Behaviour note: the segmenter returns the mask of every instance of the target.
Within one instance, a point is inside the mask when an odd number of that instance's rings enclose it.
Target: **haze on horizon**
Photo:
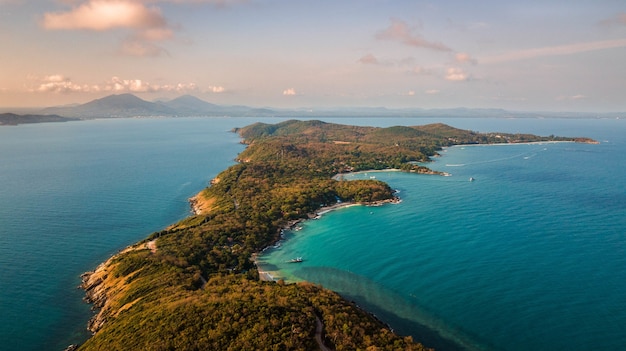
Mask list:
[[[40,107],[85,102],[112,94],[131,93],[148,100],[191,94],[211,103],[282,107],[351,107],[368,106],[436,108],[501,108],[526,111],[626,112],[626,3],[617,0],[521,1],[420,1],[368,0],[364,1],[198,0],[0,0],[0,107]]]

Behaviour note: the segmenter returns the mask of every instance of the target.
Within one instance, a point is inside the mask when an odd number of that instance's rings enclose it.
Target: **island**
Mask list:
[[[0,125],[9,125],[13,126],[21,124],[43,123],[54,122],[61,122],[76,121],[80,119],[75,118],[68,118],[57,115],[34,115],[32,114],[20,115],[12,113],[2,113],[0,116]]]
[[[440,343],[422,345],[411,337],[396,335],[386,324],[336,293],[310,283],[287,283],[261,280],[254,260],[255,255],[278,241],[282,230],[338,203],[373,205],[397,200],[394,190],[387,184],[376,179],[346,180],[335,175],[351,172],[392,169],[433,176],[444,175],[423,166],[443,148],[451,145],[558,141],[594,142],[586,138],[541,137],[527,134],[479,133],[437,124],[412,127],[400,126],[385,128],[351,126],[315,121],[288,120],[277,124],[258,123],[234,130],[248,147],[238,155],[236,164],[223,171],[203,190],[192,199],[194,214],[119,252],[94,270],[83,275],[82,287],[95,312],[87,327],[94,335],[76,349],[82,350],[325,350],[426,350],[434,346],[444,350]]]

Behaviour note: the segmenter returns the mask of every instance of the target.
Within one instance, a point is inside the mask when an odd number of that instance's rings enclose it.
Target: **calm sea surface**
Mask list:
[[[400,332],[420,338],[423,325],[470,349],[547,350],[626,349],[626,121],[620,120],[511,119],[326,119],[337,123],[385,126],[443,122],[459,128],[475,130],[589,136],[602,142],[598,145],[562,143],[503,146],[469,146],[448,148],[430,167],[453,174],[449,177],[427,176],[388,172],[358,176],[383,180],[399,191],[403,203],[373,208],[358,206],[327,213],[319,220],[305,222],[302,230],[289,234],[281,249],[263,255],[263,267],[287,279],[313,281],[343,293],[377,314]],[[3,350],[58,350],[89,337],[84,328],[91,314],[77,287],[80,273],[92,269],[115,252],[190,214],[187,199],[206,186],[209,180],[228,166],[243,147],[229,129],[256,122],[250,118],[214,119],[188,118],[180,119],[122,119],[6,127],[0,129],[0,342]],[[297,255],[305,258],[302,264],[284,264]]]

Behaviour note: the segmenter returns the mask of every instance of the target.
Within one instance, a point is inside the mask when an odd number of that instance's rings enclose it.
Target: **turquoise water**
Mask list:
[[[431,167],[454,174],[450,177],[421,176],[398,173],[375,173],[376,177],[399,189],[403,203],[374,208],[352,207],[326,214],[321,220],[307,222],[283,244],[283,248],[263,258],[275,262],[283,275],[316,281],[349,295],[393,325],[398,332],[423,336],[420,325],[427,325],[446,337],[476,347],[499,349],[624,349],[626,344],[625,267],[625,167],[626,127],[623,120],[534,120],[369,118],[365,119],[328,119],[336,123],[385,126],[444,122],[457,127],[475,130],[589,136],[605,142],[599,145],[563,144],[450,148]],[[257,121],[251,118],[213,119],[187,118],[179,119],[116,119],[0,128],[0,342],[2,350],[59,350],[88,337],[85,327],[91,313],[78,286],[80,273],[93,269],[113,253],[190,214],[187,199],[199,191],[243,149],[238,137],[228,131]],[[285,265],[281,261],[303,255],[304,263]]]
[[[188,198],[207,185],[209,180],[232,163],[234,158],[243,148],[237,135],[228,132],[233,126],[253,122],[224,119],[118,119],[52,124],[40,124],[0,128],[0,285],[0,350],[63,350],[68,344],[81,342],[87,337],[86,324],[91,315],[88,305],[82,302],[84,292],[78,288],[81,273],[93,269],[112,254],[162,228],[189,215]]]
[[[380,207],[359,206],[340,209],[305,223],[302,230],[290,233],[280,249],[270,251],[260,259],[262,267],[285,279],[312,281],[338,291],[370,309],[399,332],[437,345],[446,346],[435,336],[422,334],[424,325],[469,350],[611,350],[626,349],[626,139],[626,123],[621,120],[510,120],[475,120],[473,129],[489,130],[514,131],[518,128],[543,134],[588,135],[603,142],[599,145],[564,143],[493,146],[469,146],[448,148],[430,167],[451,173],[450,177],[415,175],[393,172],[357,175],[366,178],[373,176],[399,190],[402,203]],[[299,255],[305,259],[301,264],[284,263]]]

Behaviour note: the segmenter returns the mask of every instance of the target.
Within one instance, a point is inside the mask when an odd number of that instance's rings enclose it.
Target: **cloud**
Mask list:
[[[473,58],[467,53],[463,52],[460,52],[455,54],[455,61],[458,63],[464,63],[477,64],[477,60]]]
[[[601,22],[601,24],[609,26],[619,26],[623,25],[626,26],[626,13],[620,13],[615,16],[605,20]]]
[[[44,14],[42,25],[45,29],[61,30],[82,29],[101,31],[116,28],[162,28],[167,26],[166,21],[158,8],[149,8],[138,2],[123,0],[92,0],[75,7],[71,11],[59,12],[53,12]]]
[[[132,56],[158,56],[168,52],[156,43],[173,39],[174,33],[172,28],[162,14],[160,9],[156,7],[148,7],[140,1],[126,0],[89,0],[66,11],[45,13],[40,25],[47,30],[75,30],[106,31],[120,28],[131,30],[131,34],[120,44],[119,52]]]
[[[221,93],[225,92],[225,88],[221,86],[209,86],[207,91],[213,93]]]
[[[439,51],[452,51],[449,47],[439,42],[435,42],[424,39],[420,34],[416,33],[410,28],[406,22],[396,19],[391,20],[391,25],[386,29],[377,33],[376,38],[382,40],[387,40],[396,41],[412,47],[429,49]]]
[[[125,29],[130,30],[130,34],[121,42],[118,51],[125,55],[154,57],[169,53],[157,43],[174,39],[174,30],[168,22],[159,7],[154,5],[159,3],[178,4],[206,4],[220,8],[249,2],[249,0],[57,0],[70,8],[66,10],[49,12],[43,15],[40,22],[41,27],[47,30],[86,30],[100,32],[117,29]]]
[[[130,36],[123,41],[120,46],[119,51],[123,54],[130,56],[147,57],[155,57],[167,53],[165,49],[159,46],[148,40],[144,40],[140,37],[136,36]]]
[[[294,88],[287,88],[289,89],[285,89],[282,94],[285,96],[293,96],[297,95],[297,94]]]
[[[69,78],[59,74],[41,77],[41,78],[32,76],[28,78],[36,83],[28,89],[29,92],[44,93],[60,93],[64,94],[73,93],[86,93],[103,92],[122,93],[126,92],[133,93],[177,92],[182,93],[197,91],[199,90],[195,83],[156,84],[144,81],[140,79],[123,79],[115,76],[105,82],[98,84],[79,84],[74,82]],[[209,87],[222,90],[213,92],[220,92],[224,91],[224,87]]]
[[[35,77],[30,77],[31,80],[40,80],[35,86],[28,89],[30,92],[49,93],[63,93],[63,94],[79,92],[91,91],[95,88],[88,85],[81,85],[74,83],[68,78],[62,75],[56,74],[54,75],[50,75],[39,79]]]
[[[210,4],[219,7],[225,7],[249,2],[249,0],[155,0],[149,1],[151,0],[147,0],[144,2],[156,2],[179,3],[203,4]]]
[[[375,65],[380,63],[376,57],[372,54],[367,54],[359,59],[358,62],[365,64],[373,64]]]
[[[498,63],[515,61],[550,56],[555,56],[568,55],[592,51],[602,50],[615,48],[626,47],[626,39],[613,39],[609,40],[569,44],[549,47],[536,48],[509,52],[494,56],[480,59],[481,64],[486,63]]]
[[[469,76],[469,75],[460,68],[456,67],[450,67],[452,68],[448,68],[446,72],[445,79],[451,81],[464,81],[468,80]]]
[[[427,72],[427,69],[421,66],[417,65],[411,69],[411,73],[418,74],[423,74]]]
[[[158,84],[154,84],[138,79],[124,79],[117,77],[112,77],[111,79],[100,86],[101,91],[113,92],[118,93],[124,92],[139,93],[172,92],[184,93],[189,92],[196,91],[199,89],[195,83]]]

